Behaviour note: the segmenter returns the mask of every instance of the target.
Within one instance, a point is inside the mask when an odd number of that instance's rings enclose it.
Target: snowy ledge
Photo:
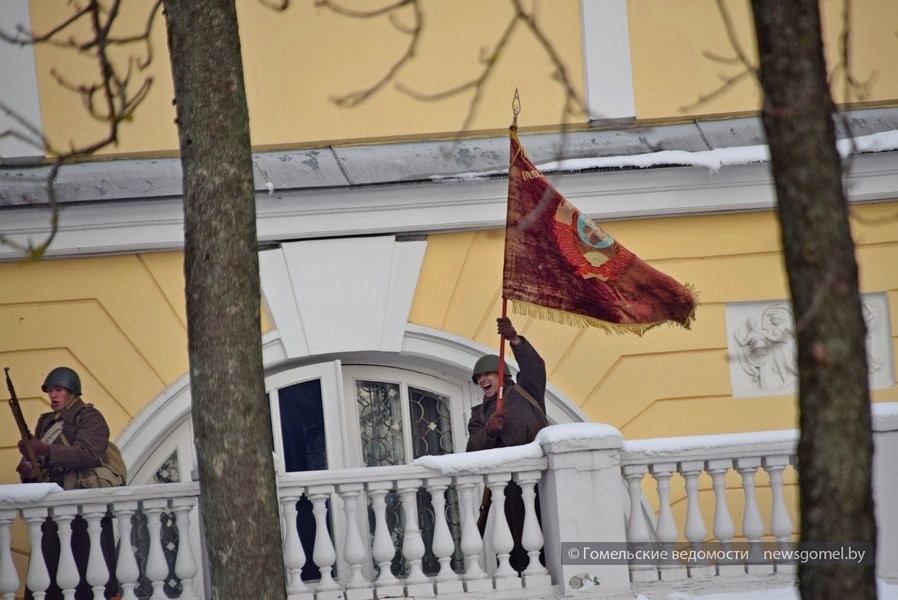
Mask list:
[[[898,431],[898,402],[880,402],[871,404],[872,428],[874,432]]]
[[[28,483],[26,484],[12,484],[0,485],[0,508],[8,506],[20,507],[25,504],[33,504],[42,501],[48,494],[63,491],[61,487],[54,483]]]
[[[535,440],[525,445],[437,456],[425,456],[414,460],[411,464],[436,470],[448,475],[469,472],[480,472],[488,470],[495,470],[503,466],[529,459],[541,458],[545,456],[544,447],[551,446],[551,451],[562,451],[583,450],[595,448],[619,448],[621,443],[621,433],[616,429],[608,425],[595,423],[571,423],[549,426],[539,432]]]
[[[620,431],[609,425],[597,423],[570,423],[549,426],[539,432],[535,440],[525,445],[418,458],[411,464],[439,471],[446,475],[501,470],[502,467],[528,460],[543,458],[547,452],[552,453],[606,449],[611,450],[620,449],[622,464],[630,464],[669,457],[671,461],[700,460],[796,454],[799,437],[798,429],[698,436],[686,436],[623,441]],[[870,405],[874,431],[898,431],[898,402],[883,402]]]
[[[695,459],[732,458],[748,456],[760,456],[773,453],[780,454],[795,454],[799,437],[799,430],[779,430],[743,433],[674,437],[627,441],[623,443],[622,454],[622,463],[639,462],[646,459],[655,459],[669,457],[675,461]]]
[[[684,166],[705,167],[716,173],[723,167],[769,162],[770,158],[768,145],[746,146],[722,148],[703,151],[692,151],[672,150],[633,155],[573,159],[548,162],[535,165],[542,173],[572,172],[601,169],[648,168],[666,166]],[[898,131],[893,130],[837,141],[836,146],[839,153],[844,159],[850,155],[898,150]],[[456,180],[475,180],[506,174],[506,169],[484,172],[474,172],[448,176],[435,176],[430,179],[435,181]]]

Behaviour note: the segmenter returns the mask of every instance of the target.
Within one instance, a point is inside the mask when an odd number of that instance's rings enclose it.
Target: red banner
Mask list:
[[[694,317],[697,302],[690,289],[652,267],[621,245],[589,218],[583,215],[560,194],[528,159],[512,125],[505,250],[503,297],[513,302],[514,312],[579,326],[588,325],[640,334],[662,323],[678,324],[688,329]]]

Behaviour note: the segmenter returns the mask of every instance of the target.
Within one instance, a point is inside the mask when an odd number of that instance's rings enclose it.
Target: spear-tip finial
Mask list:
[[[518,89],[516,88],[514,95],[512,104],[513,116],[513,125],[517,126],[517,121],[518,115],[521,110],[521,104]]]

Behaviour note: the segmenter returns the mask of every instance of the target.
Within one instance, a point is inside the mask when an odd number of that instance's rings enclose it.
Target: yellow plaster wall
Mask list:
[[[49,410],[48,400],[39,388],[47,372],[56,366],[65,365],[74,368],[81,378],[85,400],[96,405],[108,420],[113,438],[117,436],[136,414],[166,386],[187,371],[187,344],[183,286],[183,268],[180,252],[65,260],[47,260],[0,264],[0,353],[4,366],[9,366],[26,419],[33,428],[39,414]],[[0,419],[0,461],[5,467],[0,474],[0,484],[18,481],[13,469],[18,459],[15,443],[18,434],[11,419]]]
[[[609,334],[594,328],[581,329],[512,315],[520,332],[532,340],[546,360],[550,380],[594,420],[618,427],[627,439],[797,428],[797,413],[793,396],[733,399],[728,365],[725,314],[726,302],[788,299],[788,286],[782,263],[777,220],[772,212],[612,222],[603,223],[609,233],[650,264],[680,281],[694,283],[702,300],[692,330],[661,326],[641,336]],[[412,323],[440,328],[496,348],[494,319],[499,316],[503,234],[500,230],[431,235],[410,317]],[[863,292],[887,291],[892,302],[898,291],[898,275],[892,267],[898,259],[898,222],[893,219],[898,203],[856,206],[853,212],[863,218],[853,221]],[[873,401],[898,401],[898,389],[873,390]],[[895,313],[892,309],[892,332],[898,331]]]
[[[253,146],[259,147],[308,145],[322,141],[372,139],[444,134],[461,130],[474,90],[446,100],[421,102],[397,91],[392,83],[353,110],[336,106],[330,98],[372,87],[402,57],[410,37],[391,24],[389,17],[352,19],[315,6],[311,0],[292,2],[284,13],[273,11],[257,0],[240,0],[238,6]],[[423,1],[424,29],[416,50],[416,59],[403,68],[397,81],[420,93],[434,94],[465,84],[480,75],[482,48],[493,48],[499,42],[512,14],[510,2],[493,0]],[[564,93],[552,79],[553,70],[546,55],[523,25],[519,24],[488,82],[470,130],[505,130],[511,121],[511,100],[517,87],[523,100],[522,126],[533,127],[560,123]],[[96,70],[88,60],[64,49],[41,45],[35,49],[44,128],[56,145],[87,141],[102,133],[102,127],[86,117],[76,96],[61,89],[51,74],[53,69],[75,82],[93,81]],[[124,124],[119,145],[107,153],[156,153],[177,151],[173,96],[163,19],[158,17],[152,32],[153,63],[145,73],[153,78],[151,91],[132,122]],[[539,19],[577,88],[582,90],[582,67],[578,0],[557,0],[538,6]],[[66,0],[31,1],[32,27],[38,33],[47,31],[73,8]],[[150,0],[123,3],[120,35],[134,35],[144,28]],[[132,55],[146,56],[143,46],[115,51],[120,62]],[[397,13],[399,22],[406,26],[414,21],[410,6]],[[346,4],[364,11],[387,3],[366,1]]]
[[[629,28],[637,115],[639,119],[659,119],[756,111],[759,107],[758,85],[749,77],[744,77],[721,94],[715,95],[725,79],[731,79],[746,71],[742,65],[724,63],[707,58],[706,54],[729,59],[737,56],[715,0],[630,0],[628,4]],[[844,69],[835,69],[840,63],[840,39],[843,29],[844,0],[821,0],[825,50],[830,72],[835,74],[833,80],[834,96],[838,102],[893,102],[898,96],[898,74],[893,65],[893,58],[898,52],[898,39],[895,35],[895,25],[898,21],[898,2],[851,2],[850,69],[855,80],[872,83],[868,97],[844,91]],[[750,4],[741,0],[725,0],[723,4],[731,18],[735,40],[744,55],[757,66],[757,55]],[[698,99],[710,95],[714,96],[697,105]]]
[[[24,416],[32,432],[40,414],[50,410],[47,398],[39,388],[50,369],[62,365],[74,367],[81,379],[84,400],[97,406],[108,422],[114,440],[132,419],[168,385],[188,371],[183,256],[180,252],[137,255],[0,263],[0,366],[9,367]],[[20,434],[8,413],[0,419],[0,484],[19,483],[15,469],[21,456],[15,446]],[[29,549],[27,535],[21,520],[13,524],[12,544],[14,561],[23,575]],[[270,329],[270,323],[263,311],[263,332]],[[5,385],[0,396],[6,397]]]
[[[618,427],[627,439],[791,429],[798,426],[796,400],[790,396],[733,399],[728,365],[725,314],[725,303],[788,298],[788,284],[783,267],[778,223],[773,212],[745,214],[606,222],[602,226],[641,258],[679,280],[694,284],[702,299],[693,328],[659,327],[641,337],[609,334],[594,328],[583,329],[511,315],[519,331],[533,342],[546,361],[549,380],[594,420]],[[412,323],[443,329],[497,349],[494,320],[501,312],[502,230],[430,235],[410,319]],[[853,232],[857,246],[862,292],[887,291],[892,308],[898,305],[898,276],[893,267],[898,257],[898,203],[854,206]],[[726,498],[736,530],[736,540],[741,539],[745,502],[741,476],[732,470],[726,475]],[[790,467],[784,471],[784,498],[797,535],[799,529],[797,473]],[[699,501],[709,539],[713,538],[714,498],[709,475],[701,475]],[[686,499],[683,477],[675,474],[671,481],[671,507],[676,523],[685,523]],[[766,472],[757,471],[755,499],[768,528],[772,499]],[[872,401],[898,401],[898,388],[872,390]],[[645,477],[642,487],[657,513],[658,497],[654,478]],[[890,311],[894,345],[898,322],[894,308]]]
[[[106,417],[113,439],[161,390],[188,371],[186,314],[184,294],[183,255],[179,252],[137,255],[0,263],[0,366],[9,367],[24,416],[32,429],[40,414],[49,410],[49,402],[39,388],[46,374],[57,365],[73,367],[80,375],[85,400],[96,405]],[[2,418],[0,426],[0,484],[19,481],[13,469],[19,458],[15,443],[19,435],[12,419]],[[262,332],[270,330],[270,322],[263,310]]]

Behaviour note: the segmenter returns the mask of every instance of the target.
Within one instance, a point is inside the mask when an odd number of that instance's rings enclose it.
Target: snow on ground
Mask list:
[[[691,600],[695,599],[706,600],[800,600],[800,595],[797,587],[788,587],[784,588],[771,589],[743,592],[711,593],[713,594],[696,596],[679,592],[671,592],[668,596],[668,600]],[[890,584],[877,580],[877,593],[879,600],[898,600],[898,584]],[[648,600],[645,595],[636,595],[636,600]]]

